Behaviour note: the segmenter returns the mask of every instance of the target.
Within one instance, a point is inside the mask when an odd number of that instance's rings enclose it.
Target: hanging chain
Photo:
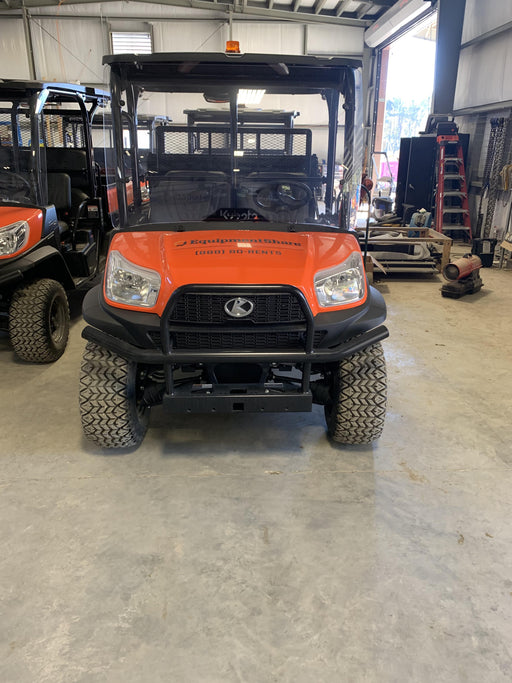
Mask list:
[[[482,237],[482,228],[484,217],[482,211],[484,197],[488,189],[491,170],[495,152],[497,131],[501,120],[497,118],[491,118],[490,122],[491,126],[488,142],[485,162],[482,179],[482,183],[479,202],[477,223],[475,232],[475,236]]]
[[[483,174],[483,181],[482,187],[484,188],[488,185],[495,153],[497,132],[502,120],[502,119],[493,118],[491,121],[491,129],[488,144],[487,154]]]
[[[487,182],[488,188],[488,199],[484,227],[482,236],[486,238],[490,237],[497,198],[500,187],[500,175],[504,162],[504,154],[506,143],[512,131],[511,122],[511,118],[506,119],[502,118],[497,120],[498,122],[495,128],[495,133],[494,148],[492,156],[492,162],[489,163],[489,177]],[[486,159],[486,170],[488,165]],[[484,183],[485,181],[485,172],[484,174]]]

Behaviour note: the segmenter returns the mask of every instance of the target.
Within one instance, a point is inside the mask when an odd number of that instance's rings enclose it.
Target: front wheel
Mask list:
[[[377,343],[333,365],[331,376],[330,401],[324,408],[328,434],[335,442],[347,444],[367,444],[379,438],[383,430],[386,411],[387,389],[387,380],[385,360],[381,344]]]
[[[20,288],[14,292],[9,311],[9,335],[16,355],[22,360],[40,363],[46,363],[53,362],[60,358],[66,348],[69,332],[69,323],[70,319],[69,308],[65,290],[59,282],[51,279],[40,279]]]
[[[127,360],[110,351],[89,341],[84,352],[81,368],[79,401],[82,426],[85,436],[99,446],[107,448],[119,448],[134,447],[140,445],[147,431],[150,408],[143,403],[142,373],[137,364]]]

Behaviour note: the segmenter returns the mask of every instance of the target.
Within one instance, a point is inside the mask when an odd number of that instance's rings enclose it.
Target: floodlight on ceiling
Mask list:
[[[247,105],[254,105],[260,103],[266,91],[263,89],[241,89],[238,93],[238,104]]]

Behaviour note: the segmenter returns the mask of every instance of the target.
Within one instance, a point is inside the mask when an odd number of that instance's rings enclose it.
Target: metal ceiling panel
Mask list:
[[[324,23],[355,26],[366,28],[370,26],[390,8],[404,0],[230,0],[137,0],[132,6],[138,3],[186,8],[214,12],[219,15],[276,20],[300,21],[302,23]],[[56,0],[0,0],[0,12],[15,13],[24,7],[29,10],[33,8],[51,8],[55,10],[57,5]],[[67,0],[66,6],[94,4],[97,9],[98,5],[97,0]],[[108,6],[118,0],[106,0],[100,5],[103,16],[108,16]],[[141,4],[141,14],[145,13]]]

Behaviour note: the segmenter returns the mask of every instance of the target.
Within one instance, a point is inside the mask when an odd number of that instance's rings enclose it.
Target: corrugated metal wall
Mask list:
[[[499,175],[500,169],[496,167],[488,183],[484,172],[487,158],[492,119],[510,119],[512,111],[512,0],[466,0],[466,7],[454,106],[460,131],[470,134],[469,161],[469,196],[473,230],[481,223],[483,230],[486,225],[490,236],[501,240],[509,229],[511,191],[503,189]],[[511,137],[507,134],[498,166],[512,163]],[[494,195],[497,201],[488,201]]]
[[[0,21],[0,52],[2,56],[1,78],[22,78],[24,79],[29,77],[29,63],[26,49],[25,48],[25,40],[23,24],[21,20],[5,19]]]
[[[478,106],[508,102],[512,100],[512,0],[466,0],[466,8],[454,107],[456,111]]]
[[[49,7],[31,10],[30,24],[33,43],[36,78],[44,80],[73,81],[96,85],[105,82],[101,60],[103,54],[110,52],[109,30],[150,30],[153,35],[154,51],[187,52],[201,51],[210,52],[223,51],[230,33],[227,20],[212,12],[200,12],[183,8],[132,2]],[[363,55],[363,29],[358,27],[304,26],[298,23],[232,20],[232,38],[240,41],[243,52],[284,54]],[[26,79],[30,75],[22,17],[8,18],[4,15],[0,21],[0,52],[2,56],[1,77]]]

